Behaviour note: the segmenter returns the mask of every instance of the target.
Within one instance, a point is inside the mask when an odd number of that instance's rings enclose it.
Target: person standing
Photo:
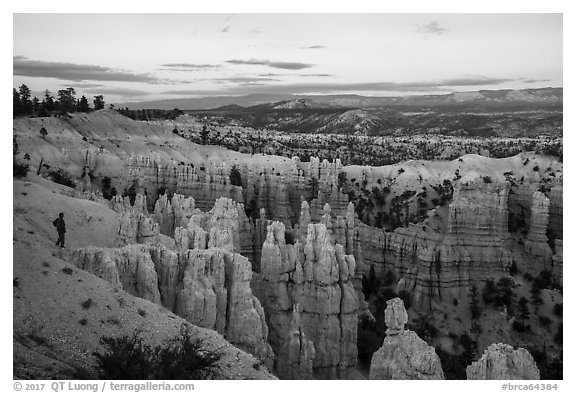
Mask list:
[[[61,248],[64,248],[66,227],[65,228],[64,213],[60,213],[58,218],[53,221],[53,225],[56,227],[58,235],[58,239],[56,243],[56,246],[60,245]]]

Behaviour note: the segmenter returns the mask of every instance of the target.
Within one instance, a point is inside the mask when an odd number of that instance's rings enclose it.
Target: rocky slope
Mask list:
[[[162,305],[195,325],[214,330],[224,335],[227,340],[260,358],[268,367],[272,367],[273,355],[267,341],[268,330],[264,319],[264,313],[259,301],[251,294],[250,281],[252,274],[250,262],[244,257],[221,249],[213,248],[202,250],[197,249],[178,252],[171,251],[159,245],[130,245],[120,249],[109,249],[91,248],[74,250],[69,260],[77,266],[108,281],[131,294]]]
[[[140,330],[145,342],[152,345],[164,344],[177,335],[182,324],[188,325],[194,338],[202,339],[205,350],[222,352],[217,379],[273,379],[258,359],[229,343],[218,332],[189,324],[163,307],[150,301],[134,296],[120,288],[118,284],[109,282],[66,262],[70,252],[53,247],[56,236],[50,222],[60,211],[64,211],[68,229],[67,236],[68,247],[116,247],[122,244],[117,231],[119,223],[118,215],[106,206],[92,201],[68,197],[64,187],[30,175],[28,181],[14,181],[13,244],[13,370],[15,379],[59,379],[96,378],[96,363],[92,353],[104,351],[99,340],[102,336],[119,337]],[[137,273],[122,265],[117,275],[120,280]],[[128,286],[131,291],[143,289]],[[151,246],[128,246],[145,248]]]

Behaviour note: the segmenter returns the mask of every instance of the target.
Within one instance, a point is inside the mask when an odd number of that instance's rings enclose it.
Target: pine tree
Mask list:
[[[480,309],[478,301],[478,291],[476,286],[472,284],[471,293],[471,311],[472,319],[476,320],[477,319],[479,318],[481,310]]]
[[[535,313],[538,314],[539,308],[541,306],[545,303],[544,302],[541,296],[541,291],[537,286],[533,286],[531,289],[531,302],[535,309]]]
[[[40,112],[41,107],[39,99],[36,97],[35,96],[32,100],[32,115],[37,117]]]
[[[19,92],[14,88],[13,89],[13,117],[16,117],[22,115],[22,108],[20,96]]]
[[[45,111],[49,113],[54,110],[56,109],[56,104],[55,106],[54,98],[49,90],[45,90],[44,93],[44,98],[42,102],[43,107]]]
[[[89,104],[87,98],[83,95],[79,101],[78,107],[78,111],[81,112],[89,112],[90,110]]]
[[[76,103],[75,92],[74,88],[63,89],[58,91],[59,103],[59,107],[60,111],[66,113],[75,111]]]
[[[493,303],[497,295],[496,286],[493,280],[487,280],[482,295],[483,302],[486,304],[489,304]]]
[[[502,277],[498,282],[496,286],[497,288],[497,296],[494,303],[497,307],[501,306],[505,306],[509,309],[512,304],[513,299],[515,295],[512,288],[512,280],[507,277]]]
[[[515,276],[518,272],[518,270],[517,265],[515,261],[513,261],[509,269],[509,273],[511,276]]]
[[[32,114],[32,110],[31,91],[25,84],[22,84],[19,88],[19,92],[22,111],[23,116],[24,115],[30,115]]]
[[[519,314],[518,317],[520,321],[523,328],[527,327],[526,326],[526,322],[530,316],[530,312],[528,308],[528,301],[525,297],[521,297],[518,304],[518,310]]]
[[[208,141],[209,133],[209,132],[206,125],[204,125],[200,134],[201,138],[202,145],[206,145]]]
[[[103,98],[103,95],[95,95],[94,98],[93,102],[94,104],[94,109],[97,110],[104,109],[105,102]]]

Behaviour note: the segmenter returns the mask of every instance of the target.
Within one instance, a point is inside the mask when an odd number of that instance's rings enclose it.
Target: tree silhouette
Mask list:
[[[230,181],[230,184],[236,186],[242,186],[241,175],[241,174],[236,165],[233,165],[230,171],[229,177]]]
[[[44,93],[44,98],[42,102],[43,109],[47,112],[49,113],[57,108],[54,99],[54,98],[49,90],[45,90]]]
[[[530,316],[530,312],[528,308],[528,301],[525,297],[521,297],[518,304],[518,318],[520,322],[523,329],[527,328],[526,327],[526,322]]]
[[[104,98],[103,100],[103,95],[95,95],[94,98],[93,102],[94,104],[94,109],[97,110],[104,109],[105,103]]]
[[[19,93],[22,111],[23,116],[24,115],[31,115],[32,113],[32,109],[33,105],[31,99],[31,91],[28,87],[27,85],[23,84],[19,87]]]
[[[206,125],[204,125],[200,134],[201,139],[201,143],[202,145],[206,145],[208,141],[209,133],[209,132]]]
[[[89,112],[90,110],[89,104],[87,98],[83,95],[79,101],[78,106],[78,111],[81,112]]]
[[[64,113],[73,112],[75,109],[76,104],[75,93],[76,95],[74,88],[63,89],[58,91],[59,103],[59,107],[60,111]]]
[[[13,117],[16,117],[22,115],[22,106],[19,92],[14,88],[13,89]]]

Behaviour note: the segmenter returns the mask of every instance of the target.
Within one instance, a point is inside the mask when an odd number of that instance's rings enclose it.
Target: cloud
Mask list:
[[[249,83],[267,81],[281,81],[278,79],[276,79],[268,77],[231,77],[227,78],[217,78],[212,80],[223,81],[225,81],[235,83]]]
[[[80,89],[94,88],[97,87],[104,87],[105,85],[94,83],[75,83],[73,84],[67,84],[65,85],[63,84],[59,86],[64,87],[72,87]]]
[[[299,76],[306,77],[332,77],[335,75],[329,74],[303,74]]]
[[[140,97],[150,95],[147,91],[125,88],[121,88],[103,87],[105,88],[100,88],[86,89],[85,91],[88,93],[98,95],[98,94],[105,95],[117,95],[125,97]]]
[[[326,48],[326,46],[320,45],[313,45],[309,46],[305,46],[299,48],[301,49],[322,49]]]
[[[345,92],[367,91],[370,92],[427,92],[443,90],[456,87],[498,85],[507,82],[513,81],[516,79],[494,78],[480,76],[480,77],[461,78],[449,79],[438,81],[408,82],[379,82],[357,83],[306,83],[284,84],[269,84],[261,86],[238,85],[219,90],[172,90],[163,92],[162,94],[175,95],[221,95],[225,94],[236,95],[259,93],[292,94]]]
[[[230,27],[229,25],[226,26],[219,32],[223,33],[227,33],[229,31]]]
[[[450,30],[448,29],[440,26],[438,22],[436,21],[429,22],[431,23],[420,25],[418,27],[418,32],[422,34],[432,34],[439,35],[443,34],[448,31]]]
[[[526,83],[532,84],[533,83],[550,82],[550,79],[522,79],[523,82]]]
[[[232,60],[228,60],[227,63],[235,64],[240,65],[262,65],[274,68],[283,69],[297,70],[302,69],[309,68],[313,67],[313,64],[309,64],[297,62],[284,62],[265,60],[259,60],[255,59],[243,60],[234,59]]]
[[[167,64],[163,64],[162,67],[165,67],[164,70],[177,71],[196,71],[214,69],[221,68],[221,65],[209,64],[203,64],[181,63],[169,63]]]
[[[155,84],[168,82],[147,74],[137,74],[96,65],[84,65],[68,63],[32,60],[22,56],[13,56],[13,74],[20,76],[53,78],[63,80],[79,82],[88,80],[93,81],[107,81],[138,82]]]

